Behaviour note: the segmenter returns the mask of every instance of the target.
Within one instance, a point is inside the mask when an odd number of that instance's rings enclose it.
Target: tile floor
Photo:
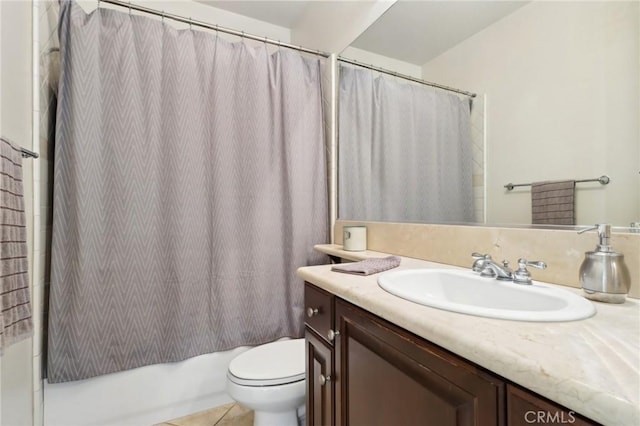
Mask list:
[[[167,421],[155,426],[252,426],[254,414],[252,410],[249,410],[236,403],[230,403],[225,405],[208,410],[200,412],[176,419]]]

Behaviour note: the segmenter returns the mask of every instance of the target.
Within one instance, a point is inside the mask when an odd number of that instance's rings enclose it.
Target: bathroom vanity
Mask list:
[[[597,304],[597,315],[586,320],[561,323],[538,323],[500,320],[453,313],[412,303],[385,292],[377,284],[378,274],[366,277],[331,272],[331,265],[300,268],[297,274],[305,280],[307,367],[307,424],[312,425],[384,425],[388,424],[417,425],[458,425],[595,424],[636,425],[640,419],[639,396],[640,387],[638,338],[639,324],[627,320],[640,318],[640,305],[633,300],[619,306]],[[447,267],[444,265],[403,257],[401,268]],[[364,257],[327,246],[323,250],[332,256],[356,259]],[[608,333],[606,327],[626,321],[627,326]],[[386,255],[367,251],[367,255]]]

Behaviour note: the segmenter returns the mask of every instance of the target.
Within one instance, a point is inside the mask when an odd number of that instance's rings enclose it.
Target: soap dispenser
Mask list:
[[[630,273],[624,262],[624,254],[616,253],[609,244],[611,232],[611,224],[598,224],[593,227],[581,230],[579,234],[592,230],[597,230],[599,241],[595,251],[586,252],[579,273],[579,280],[586,298],[597,301],[612,303],[624,303],[630,286]]]

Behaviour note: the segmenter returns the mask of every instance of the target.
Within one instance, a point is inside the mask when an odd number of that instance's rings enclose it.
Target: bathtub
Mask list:
[[[113,426],[120,425],[152,425],[232,402],[225,389],[227,367],[233,358],[249,348],[241,347],[233,350],[198,356],[181,362],[148,366],[79,381],[54,384],[44,383],[44,424],[48,426],[103,425]]]

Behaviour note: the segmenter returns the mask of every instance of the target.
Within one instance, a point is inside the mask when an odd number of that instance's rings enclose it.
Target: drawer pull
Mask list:
[[[316,308],[309,307],[308,309],[307,307],[307,316],[310,318],[315,316],[319,314],[319,310]]]
[[[321,374],[319,376],[319,384],[322,386],[324,386],[326,383],[331,381],[331,376],[329,375],[325,376]]]
[[[334,341],[335,337],[339,335],[340,333],[339,331],[335,331],[331,329],[330,329],[327,334],[328,340],[330,341]]]

